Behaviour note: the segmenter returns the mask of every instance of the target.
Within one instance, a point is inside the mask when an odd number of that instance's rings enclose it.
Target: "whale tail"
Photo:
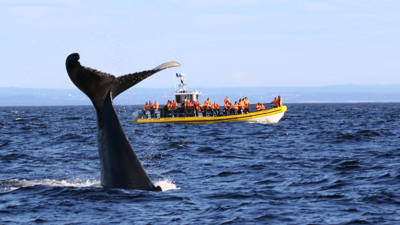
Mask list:
[[[90,98],[96,109],[102,108],[103,105],[108,93],[110,93],[112,100],[121,93],[150,76],[164,69],[181,65],[177,62],[168,62],[149,70],[124,75],[119,77],[90,68],[82,66],[79,62],[80,57],[78,53],[71,53],[66,60],[66,66],[67,72],[70,78],[75,85]]]
[[[69,77],[76,86],[90,98],[97,111],[98,127],[98,148],[101,165],[101,182],[104,187],[115,188],[121,188],[159,191],[160,188],[154,186],[141,164],[129,142],[123,130],[117,114],[112,104],[112,99],[129,88],[155,73],[167,68],[181,65],[176,62],[171,62],[165,63],[153,69],[149,70],[125,75],[118,77],[89,68],[81,66],[79,62],[79,54],[73,53],[66,58],[66,67]]]

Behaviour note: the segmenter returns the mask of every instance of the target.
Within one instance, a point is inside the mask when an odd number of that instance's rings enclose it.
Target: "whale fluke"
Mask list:
[[[66,68],[69,76],[73,83],[83,92],[89,97],[96,108],[101,108],[108,92],[112,92],[112,100],[121,93],[150,76],[164,69],[181,65],[177,62],[168,62],[156,67],[153,69],[129,74],[118,77],[111,74],[106,73],[87,67],[82,66],[79,62],[80,57],[78,53],[73,53],[68,56],[66,60]]]
[[[112,87],[112,92],[113,98],[114,98],[124,91],[143,80],[155,73],[167,68],[180,66],[181,65],[177,62],[169,62],[162,64],[151,70],[139,72],[134,73],[121,76],[116,79]]]
[[[167,68],[180,66],[179,62],[168,62],[161,65],[150,70],[128,74],[118,77],[87,67],[82,66],[79,62],[80,57],[78,53],[73,53],[68,56],[66,60],[66,66],[67,72],[70,78],[75,85],[90,98],[97,112],[98,136],[98,149],[101,165],[101,183],[104,187],[111,188],[119,188],[149,190],[162,190],[158,187],[155,187],[149,178],[132,148],[123,130],[116,112],[112,104],[112,100],[121,93],[136,84],[155,73]]]

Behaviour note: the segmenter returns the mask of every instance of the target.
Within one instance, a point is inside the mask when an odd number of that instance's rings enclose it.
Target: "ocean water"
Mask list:
[[[38,107],[0,107],[0,224],[400,224],[400,104],[359,103],[355,104],[288,104],[288,111],[279,124],[272,125],[237,123],[209,124],[136,124],[132,122],[132,114],[139,108],[134,106],[116,106],[125,131],[138,156],[152,180],[163,188],[162,192],[115,189],[105,189],[100,186],[100,168],[97,150],[97,136],[95,112],[92,106]]]

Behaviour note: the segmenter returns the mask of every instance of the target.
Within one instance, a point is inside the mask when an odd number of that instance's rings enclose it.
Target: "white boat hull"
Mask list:
[[[259,117],[246,120],[243,122],[253,123],[270,124],[274,124],[279,122],[282,117],[283,117],[285,112],[280,112],[282,113],[279,113],[262,117]]]

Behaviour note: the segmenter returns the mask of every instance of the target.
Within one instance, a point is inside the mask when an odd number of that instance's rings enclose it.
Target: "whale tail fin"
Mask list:
[[[129,74],[118,77],[87,67],[82,66],[79,62],[80,57],[78,53],[71,53],[66,60],[66,66],[67,72],[70,78],[75,85],[90,98],[96,109],[102,108],[107,94],[111,93],[111,97],[114,98],[124,91],[150,76],[164,69],[181,65],[177,62],[167,62],[153,69]]]

